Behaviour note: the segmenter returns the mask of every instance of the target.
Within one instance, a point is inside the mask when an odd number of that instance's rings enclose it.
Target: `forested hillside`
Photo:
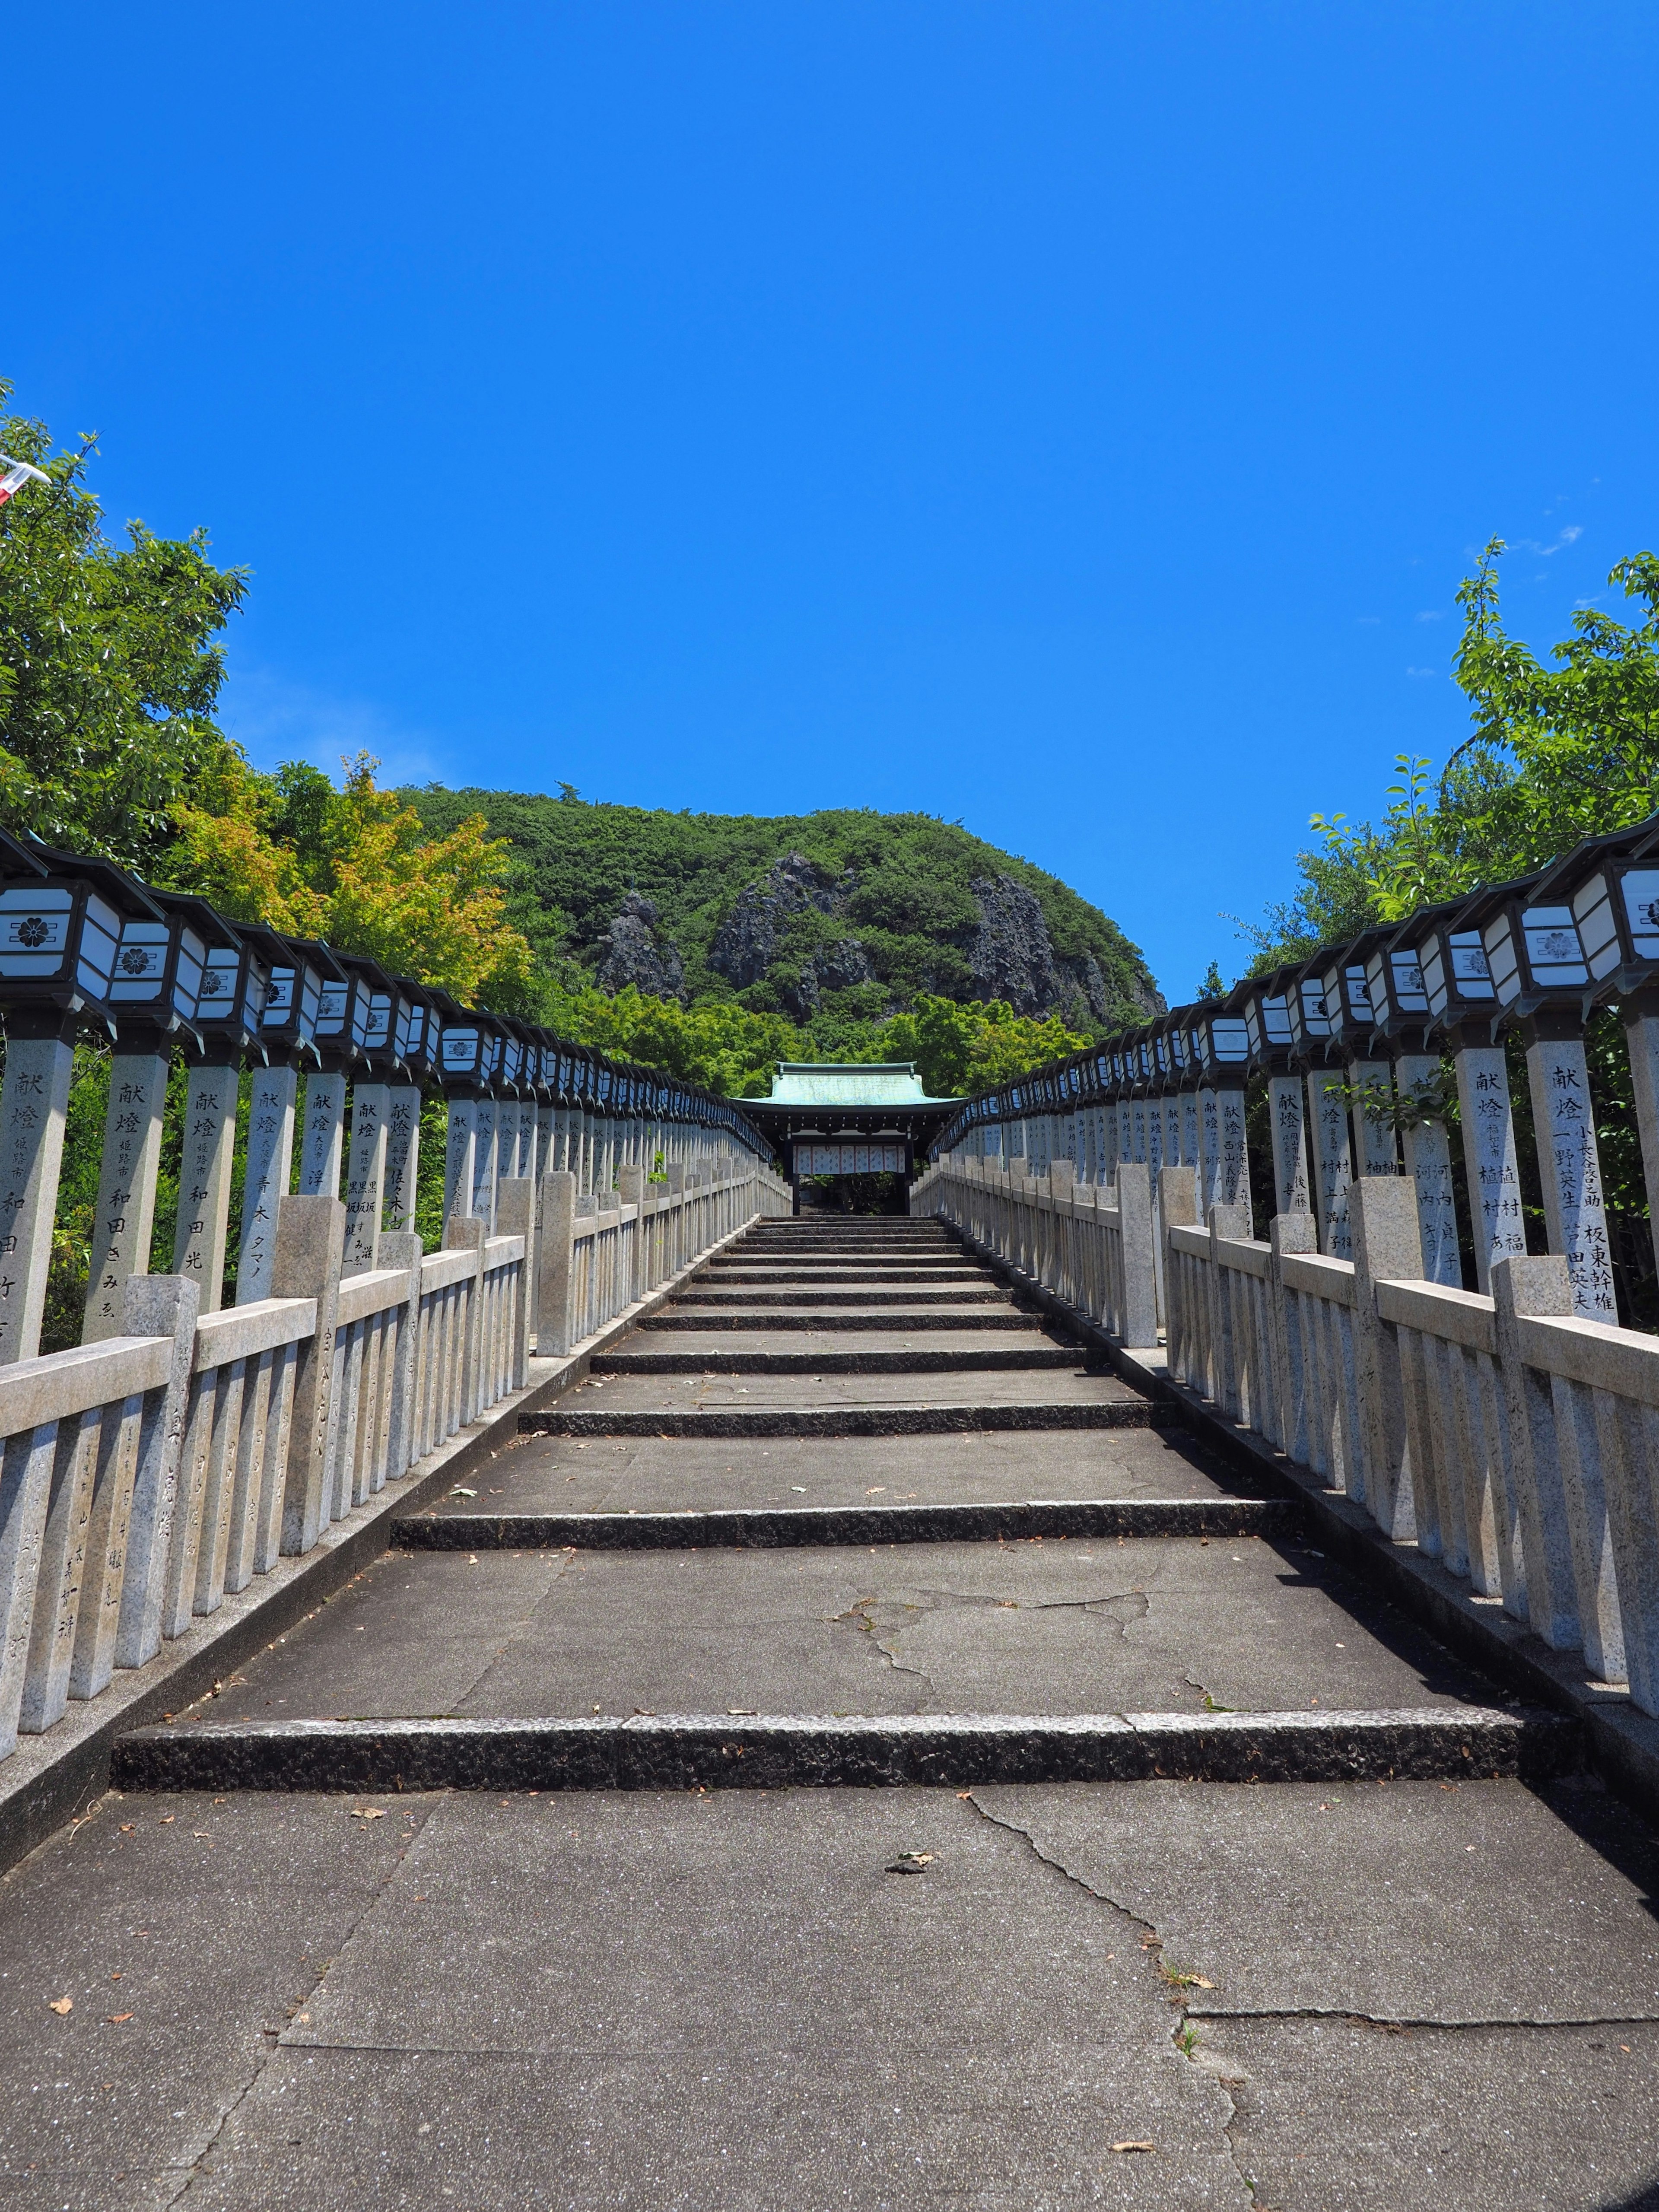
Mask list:
[[[1162,1005],[1142,956],[1110,920],[1054,877],[947,823],[923,815],[844,810],[776,818],[676,813],[540,795],[431,787],[399,793],[435,836],[482,814],[492,836],[511,840],[510,915],[564,981],[694,1003],[721,1000],[828,1032],[878,1024],[929,994],[960,1001],[1004,1000],[1018,1015],[1060,1017],[1069,1029],[1089,1033]]]

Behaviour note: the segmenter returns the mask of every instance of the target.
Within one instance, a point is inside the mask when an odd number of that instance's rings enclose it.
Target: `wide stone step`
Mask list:
[[[641,1332],[787,1332],[914,1333],[917,1331],[1032,1333],[1033,1316],[1013,1307],[956,1310],[913,1305],[889,1310],[881,1308],[845,1310],[764,1306],[750,1310],[682,1310],[678,1304],[640,1321]]]
[[[614,1407],[605,1411],[556,1409],[520,1416],[522,1432],[578,1438],[629,1437],[760,1439],[771,1438],[865,1438],[1163,1427],[1176,1425],[1176,1413],[1141,1400],[1045,1401],[1034,1398],[999,1404],[946,1401],[806,1407],[722,1405],[697,1409]]]
[[[692,1277],[692,1280],[715,1290],[747,1285],[777,1285],[781,1283],[823,1283],[826,1289],[869,1287],[874,1290],[902,1289],[911,1283],[943,1285],[975,1285],[984,1291],[1000,1286],[988,1267],[732,1267],[717,1262]]]
[[[896,1350],[871,1344],[846,1349],[831,1346],[798,1351],[731,1350],[714,1344],[678,1352],[616,1352],[594,1356],[589,1371],[598,1375],[873,1375],[1062,1371],[1078,1369],[1083,1357],[1078,1350],[1051,1344],[973,1347],[933,1342]]]
[[[675,1295],[673,1310],[758,1310],[810,1308],[817,1310],[929,1306],[939,1308],[1013,1305],[1010,1292],[992,1284],[927,1285],[925,1298],[919,1295],[919,1287],[817,1288],[809,1282],[789,1288],[710,1289],[690,1286]]]
[[[1577,1724],[1554,1713],[1479,1708],[1335,1713],[1019,1715],[830,1716],[641,1715],[631,1718],[325,1720],[154,1727],[120,1738],[113,1748],[112,1782],[121,1790],[410,1791],[441,1790],[662,1790],[1125,1782],[1332,1783],[1518,1778],[1538,1782],[1573,1770],[1581,1756]]]
[[[409,1516],[393,1522],[392,1543],[409,1551],[465,1551],[577,1548],[617,1550],[748,1548],[1081,1539],[1100,1540],[1188,1538],[1228,1540],[1294,1534],[1303,1520],[1299,1502],[1280,1499],[1135,1498],[1088,1501],[1072,1499],[974,1503],[680,1510],[671,1512],[450,1512]]]

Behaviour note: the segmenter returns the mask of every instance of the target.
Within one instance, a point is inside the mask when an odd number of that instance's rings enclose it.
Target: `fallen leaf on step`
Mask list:
[[[73,2000],[67,1994],[57,1999],[50,2002],[49,2008],[60,2016],[67,2016],[73,2010]]]
[[[105,2024],[119,2024],[130,2021],[135,2017],[131,2012],[115,2015],[106,2016]]]
[[[455,1486],[447,1495],[453,1498],[475,1498],[479,1494],[476,1489],[462,1486]]]
[[[1152,2141],[1136,2140],[1126,2140],[1113,2143],[1111,2150],[1115,2153],[1151,2153],[1155,2151],[1155,2145]]]
[[[380,1808],[351,1808],[349,1816],[366,1821],[376,1820],[386,1817],[385,1811]]]
[[[888,1873],[908,1874],[919,1873],[933,1862],[936,1855],[930,1852],[908,1852],[901,1855],[884,1869]]]

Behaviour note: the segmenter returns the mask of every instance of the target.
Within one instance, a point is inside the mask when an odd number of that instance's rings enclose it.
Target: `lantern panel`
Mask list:
[[[38,890],[16,884],[0,891],[0,977],[46,979],[58,975],[66,964],[70,949],[75,896],[67,889],[45,888]]]
[[[441,1039],[441,1066],[446,1076],[467,1077],[477,1073],[480,1060],[480,1031],[475,1027],[454,1025],[444,1029]]]
[[[1659,870],[1632,868],[1623,872],[1620,886],[1633,950],[1638,957],[1659,961]]]

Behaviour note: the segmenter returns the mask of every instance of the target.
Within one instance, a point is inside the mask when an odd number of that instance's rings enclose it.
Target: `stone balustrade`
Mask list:
[[[0,1002],[7,1042],[0,1104],[0,1758],[157,1654],[288,1556],[299,1556],[534,1380],[532,1364],[564,1358],[722,1239],[792,1203],[763,1139],[730,1103],[316,946],[224,921],[198,900],[150,890],[109,866],[0,838]],[[91,1279],[80,1346],[39,1353],[76,1036],[88,1030],[114,1042]],[[175,1054],[190,1062],[172,1274],[150,1273],[168,1073]],[[413,1228],[422,1093],[440,1088],[448,1101],[443,1243],[428,1253]],[[250,1069],[241,1240],[233,1275],[228,1250],[237,1120]]]

